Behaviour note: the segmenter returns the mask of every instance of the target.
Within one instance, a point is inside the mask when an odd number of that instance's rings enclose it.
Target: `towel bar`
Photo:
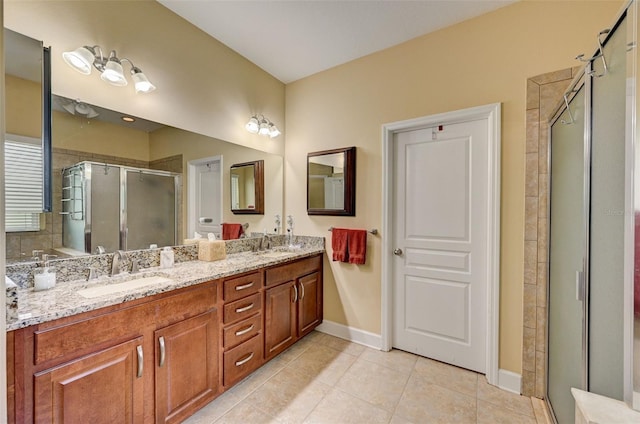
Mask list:
[[[373,230],[368,230],[367,232],[373,235],[377,235],[378,234],[378,230],[376,229],[371,229]],[[330,231],[334,230],[333,229],[333,227],[331,227],[327,230]]]

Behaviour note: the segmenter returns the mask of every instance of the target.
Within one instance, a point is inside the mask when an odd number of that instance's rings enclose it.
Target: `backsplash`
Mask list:
[[[49,261],[49,265],[56,268],[56,281],[60,282],[86,279],[90,268],[95,270],[97,276],[110,275],[114,253],[58,259]],[[140,269],[160,266],[160,248],[127,251],[121,263],[122,269],[127,270],[131,269],[132,261],[137,261]],[[6,265],[6,275],[21,288],[28,288],[33,286],[33,271],[37,266],[35,262],[21,262]],[[261,238],[247,238],[243,239],[225,241],[226,254],[240,253],[259,249]],[[176,263],[198,260],[198,246],[194,245],[173,246]],[[303,247],[313,247],[324,248],[324,237],[294,236],[293,244]],[[284,246],[287,242],[287,236],[283,235],[270,236],[272,247]]]

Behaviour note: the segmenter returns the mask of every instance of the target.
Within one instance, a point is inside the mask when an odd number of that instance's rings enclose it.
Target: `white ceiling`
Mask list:
[[[223,43],[283,82],[288,83],[352,60],[488,12],[511,3],[516,0],[277,0],[157,0],[163,5]]]

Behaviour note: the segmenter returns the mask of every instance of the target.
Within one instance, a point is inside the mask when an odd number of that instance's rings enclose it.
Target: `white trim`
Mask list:
[[[377,334],[358,329],[334,322],[325,320],[316,328],[317,331],[337,337],[376,349],[381,349],[381,336]]]
[[[219,161],[220,165],[220,193],[224,193],[223,181],[224,179],[222,169],[223,171],[223,159],[222,155],[208,157],[187,161],[187,232],[185,238],[188,238],[194,234],[196,225],[195,220],[195,214],[192,212],[195,210],[196,188],[194,182],[196,178],[196,168],[201,165],[211,162]],[[222,205],[224,199],[221,199],[220,206],[220,217],[223,218],[223,209]]]
[[[392,196],[394,184],[393,177],[394,164],[393,149],[393,141],[395,133],[431,127],[435,125],[460,123],[475,120],[486,119],[488,124],[488,185],[487,256],[488,260],[487,273],[487,352],[486,377],[490,384],[497,385],[499,381],[498,369],[499,339],[500,254],[500,177],[501,105],[497,103],[386,124],[382,127],[383,149],[383,168],[382,172],[383,202],[382,234],[388,235],[383,239],[382,272],[382,300],[381,349],[387,351],[392,349],[393,315],[392,307],[393,303],[392,289],[393,271],[391,257],[393,237],[389,236],[393,231],[392,218]]]
[[[522,378],[521,374],[519,374],[503,369],[498,369],[498,379],[497,386],[502,389],[519,395],[521,394],[521,382]]]

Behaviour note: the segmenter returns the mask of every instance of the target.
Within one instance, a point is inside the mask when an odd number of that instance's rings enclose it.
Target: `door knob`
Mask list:
[[[403,254],[403,253],[402,249],[398,248],[397,248],[393,250],[393,254],[399,256]]]

